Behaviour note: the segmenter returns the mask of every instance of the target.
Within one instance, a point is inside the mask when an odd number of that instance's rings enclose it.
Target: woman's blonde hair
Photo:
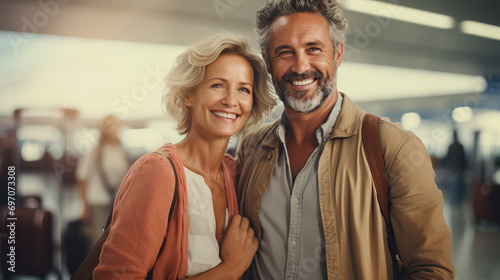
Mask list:
[[[191,127],[191,116],[190,109],[184,104],[183,99],[194,92],[203,79],[206,67],[216,60],[221,54],[231,54],[240,56],[246,59],[252,67],[254,72],[253,95],[253,104],[250,116],[238,135],[244,134],[251,127],[255,127],[259,125],[265,115],[270,113],[271,109],[276,105],[276,101],[271,92],[269,87],[270,83],[268,75],[262,59],[252,52],[247,39],[239,35],[224,33],[212,36],[191,47],[176,58],[172,68],[166,78],[166,90],[162,101],[167,111],[177,122],[177,130],[182,135],[188,133]]]

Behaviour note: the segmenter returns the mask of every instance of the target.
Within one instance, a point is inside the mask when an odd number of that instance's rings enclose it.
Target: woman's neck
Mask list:
[[[230,138],[211,139],[209,140],[199,137],[189,132],[183,140],[175,145],[179,152],[184,166],[204,177],[207,177],[216,180],[221,175],[221,171],[220,167]]]

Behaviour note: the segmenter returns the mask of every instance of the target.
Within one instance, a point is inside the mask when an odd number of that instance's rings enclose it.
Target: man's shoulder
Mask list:
[[[404,129],[400,123],[396,122],[392,122],[387,118],[382,118],[379,125],[379,135],[380,143],[383,153],[389,158],[393,158],[399,153],[403,150],[407,152],[417,152],[415,151],[427,152],[427,151],[421,140],[412,131]]]
[[[267,139],[271,136],[275,136],[277,127],[278,127],[281,120],[280,118],[277,119],[263,125],[259,128],[247,134],[243,139],[244,142],[248,142],[248,141],[252,142]]]
[[[386,117],[382,117],[380,120],[379,127],[379,131],[380,137],[390,137],[394,138],[394,137],[405,141],[409,139],[417,136],[412,132],[410,130],[406,130],[399,122],[392,122],[390,119]]]

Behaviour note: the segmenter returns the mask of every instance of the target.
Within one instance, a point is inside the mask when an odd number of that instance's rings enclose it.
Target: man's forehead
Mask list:
[[[293,13],[295,14],[281,16],[275,19],[270,26],[270,34],[271,44],[276,43],[284,43],[275,41],[277,40],[281,41],[291,39],[296,36],[305,36],[310,35],[313,37],[318,37],[318,35],[329,36],[328,24],[325,18],[319,14],[311,13]],[[319,38],[313,40],[315,41]]]

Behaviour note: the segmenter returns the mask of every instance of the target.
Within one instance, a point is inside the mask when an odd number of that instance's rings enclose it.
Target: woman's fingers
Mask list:
[[[224,238],[221,245],[221,259],[228,264],[236,268],[243,273],[248,268],[258,247],[258,242],[255,236],[254,230],[250,227],[250,223],[248,219],[239,215],[233,216],[229,226],[226,230]]]
[[[233,215],[233,217],[231,219],[230,227],[233,226],[235,227],[239,227],[241,222],[242,217],[240,215],[236,214],[237,215]]]

